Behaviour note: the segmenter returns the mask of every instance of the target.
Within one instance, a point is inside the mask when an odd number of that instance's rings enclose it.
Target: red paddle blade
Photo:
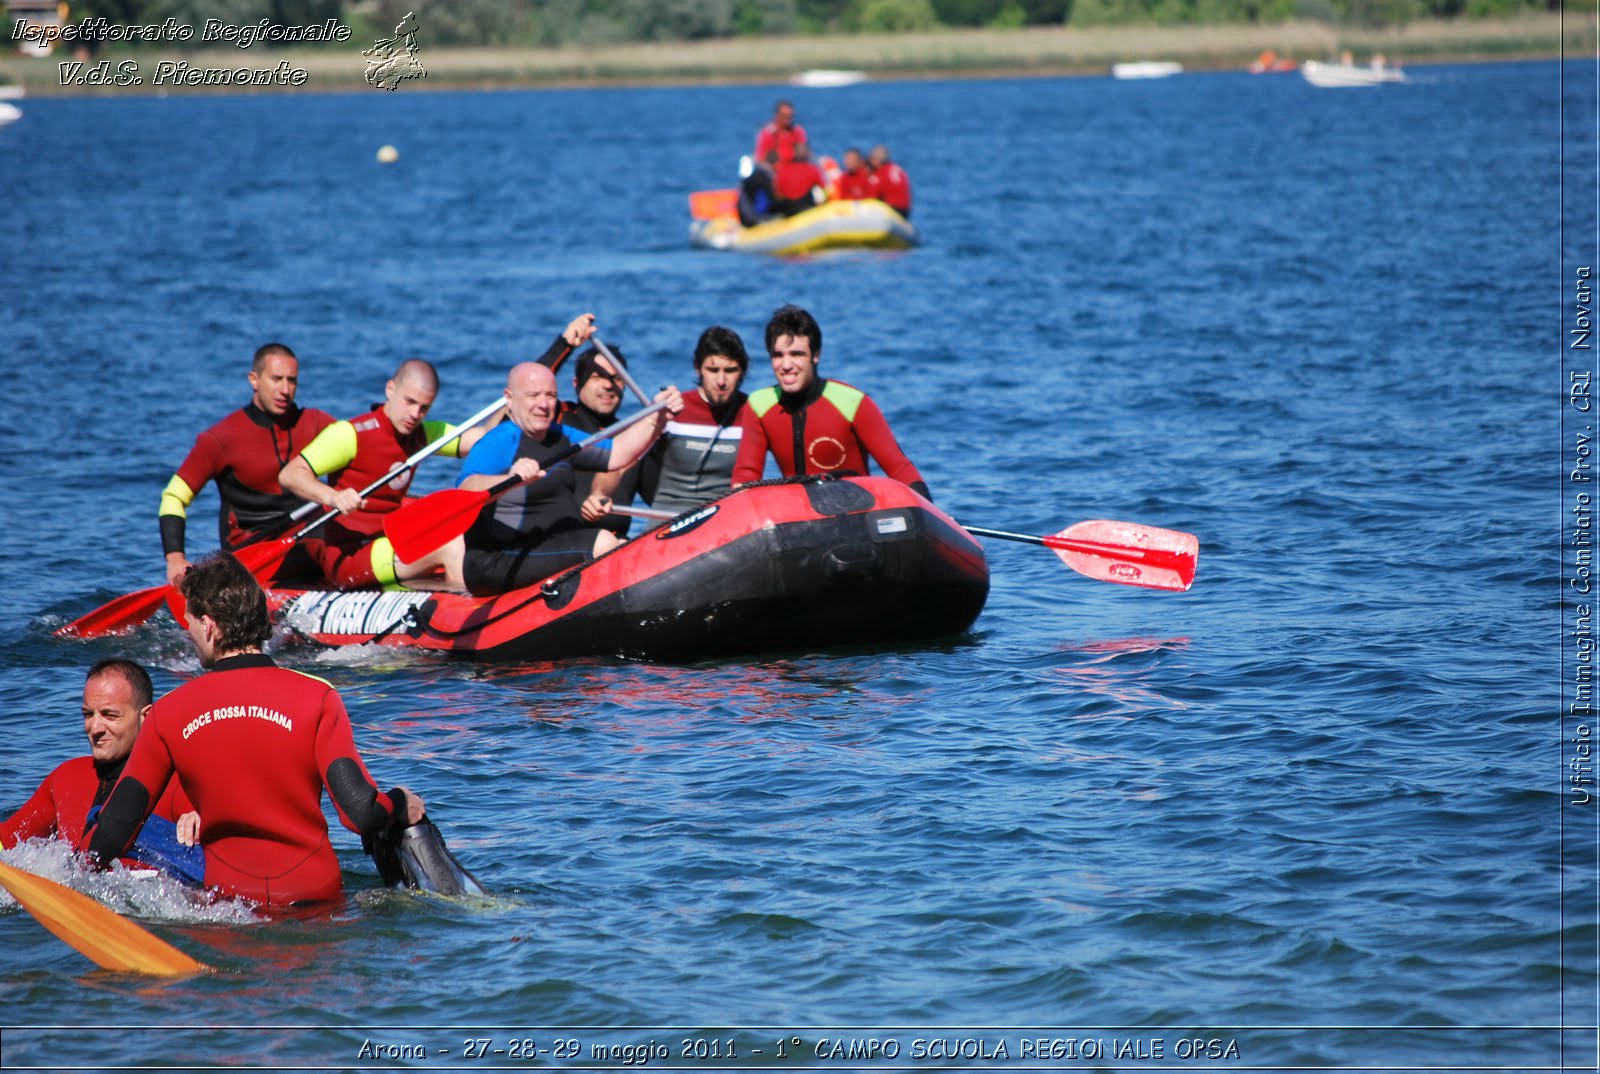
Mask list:
[[[161,585],[121,596],[54,631],[54,636],[88,638],[98,637],[142,624],[160,608],[169,586]]]
[[[698,191],[689,194],[689,201],[692,218],[698,220],[708,220],[720,217],[737,216],[738,190],[733,188]]]
[[[412,563],[433,552],[469,529],[492,495],[486,490],[447,489],[433,493],[388,515],[384,522],[384,530],[399,560]]]
[[[1196,571],[1199,541],[1193,534],[1125,522],[1092,520],[1078,523],[1043,540],[1070,568],[1089,577],[1112,583],[1183,592],[1190,588]]]

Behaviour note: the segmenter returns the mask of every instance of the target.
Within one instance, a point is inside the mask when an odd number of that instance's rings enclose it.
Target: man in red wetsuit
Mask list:
[[[320,806],[325,786],[345,827],[371,839],[424,819],[424,801],[402,786],[380,793],[357,751],[346,709],[334,687],[320,679],[276,666],[260,649],[271,630],[264,593],[245,567],[229,553],[221,552],[193,566],[179,582],[187,604],[186,627],[206,673],[165,695],[155,706],[91,835],[88,854],[99,868],[125,850],[173,777],[178,777],[200,811],[199,841],[205,857],[204,885],[221,893],[270,905],[337,899],[342,891],[340,869]]]
[[[83,689],[82,714],[91,754],[68,760],[52,770],[27,802],[0,825],[0,848],[10,848],[27,839],[56,836],[80,851],[86,848],[89,811],[104,804],[126,764],[144,720],[151,709],[153,690],[149,676],[140,665],[124,659],[105,659],[90,667]],[[198,823],[180,786],[175,780],[158,803],[153,813],[175,823],[188,813],[183,825],[188,837],[182,841],[192,844]]]
[[[773,119],[758,132],[753,155],[756,161],[768,160],[768,153],[774,150],[778,155],[778,161],[783,162],[795,159],[795,146],[808,142],[805,129],[795,122],[795,109],[789,100],[779,100],[775,107]]]
[[[903,453],[879,408],[864,392],[845,383],[818,377],[817,368],[822,349],[822,331],[815,320],[806,310],[789,304],[776,311],[766,327],[765,341],[778,384],[751,394],[741,415],[741,441],[732,476],[733,485],[760,480],[769,449],[784,477],[839,472],[869,473],[868,457],[877,461],[888,477],[906,484],[925,498],[932,498],[918,470]]]
[[[866,165],[860,149],[852,147],[845,150],[842,157],[843,169],[834,182],[832,197],[839,200],[862,200],[876,198],[878,194],[878,184],[872,172]]]
[[[298,360],[291,350],[281,343],[267,343],[256,351],[248,378],[252,391],[251,402],[200,434],[190,452],[163,492],[158,513],[168,582],[172,585],[189,565],[185,552],[187,508],[207,482],[215,479],[220,497],[219,540],[224,548],[234,549],[264,536],[274,536],[302,501],[283,491],[277,477],[282,467],[335,419],[321,409],[301,409],[294,403],[298,382]],[[276,573],[280,576],[315,573],[315,566],[303,554],[287,557]]]
[[[869,154],[868,162],[872,170],[877,189],[876,196],[908,219],[911,212],[911,187],[909,178],[904,170],[891,160],[887,148],[881,144],[874,147]]]
[[[804,142],[795,147],[793,160],[776,163],[773,182],[776,208],[782,215],[791,216],[821,203],[826,197],[826,180],[819,168],[811,161],[809,148]]]
[[[331,424],[280,471],[279,480],[285,490],[342,513],[340,518],[327,523],[304,543],[326,578],[342,588],[397,583],[427,575],[442,567],[448,584],[460,586],[463,542],[458,538],[413,563],[399,562],[383,529],[384,518],[402,505],[414,471],[407,471],[363,499],[359,493],[427,444],[451,434],[455,428],[443,422],[425,420],[437,394],[439,382],[434,366],[420,359],[403,361],[385,387],[385,402],[364,415]],[[438,452],[442,455],[463,458],[484,431],[474,427]],[[318,479],[330,474],[328,484]]]

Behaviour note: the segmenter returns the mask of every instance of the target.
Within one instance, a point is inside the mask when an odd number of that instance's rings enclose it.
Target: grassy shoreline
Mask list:
[[[1407,64],[1593,56],[1597,22],[1593,15],[1542,13],[1499,19],[1423,20],[1384,30],[1343,29],[1310,20],[1267,25],[946,30],[908,34],[800,36],[562,48],[429,48],[424,34],[418,57],[427,70],[427,78],[403,83],[401,91],[523,87],[580,87],[784,82],[795,72],[813,68],[850,68],[879,79],[1103,75],[1113,62],[1151,59],[1180,61],[1189,70],[1240,69],[1265,49],[1298,59],[1333,57],[1346,48],[1362,58],[1375,51]],[[0,60],[0,80],[21,84],[28,95],[61,96],[178,92],[335,92],[367,90],[360,49],[332,45],[294,49],[246,49],[110,51],[111,68],[132,61],[145,80],[140,86],[63,86],[58,57],[35,59],[12,55]],[[162,61],[212,69],[270,71],[282,65],[307,74],[301,86],[225,87],[153,85],[153,76]]]

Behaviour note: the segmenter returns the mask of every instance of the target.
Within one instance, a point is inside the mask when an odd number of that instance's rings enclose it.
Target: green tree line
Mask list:
[[[1558,8],[1563,0],[354,0],[70,0],[69,21],[100,17],[119,24],[157,24],[170,17],[185,25],[200,26],[209,18],[240,25],[267,21],[287,26],[305,26],[336,18],[352,28],[351,46],[365,47],[388,32],[408,11],[415,12],[430,44],[446,45],[541,46],[704,39],[751,35],[918,31],[949,27],[1023,28],[1033,26],[1176,25],[1222,23],[1270,23],[1292,18],[1316,19],[1335,24],[1370,27],[1402,24],[1416,18],[1503,15]],[[9,18],[0,7],[0,33],[10,38]]]

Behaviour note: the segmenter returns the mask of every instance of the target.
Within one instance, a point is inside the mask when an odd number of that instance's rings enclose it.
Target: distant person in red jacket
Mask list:
[[[785,162],[794,159],[796,146],[808,142],[805,129],[795,121],[795,109],[789,100],[779,100],[775,107],[773,119],[758,132],[753,155],[757,161],[767,161],[769,152],[776,151],[780,162]]]
[[[806,310],[789,304],[776,311],[766,327],[765,339],[777,385],[752,392],[740,417],[741,438],[732,478],[734,486],[761,479],[769,449],[783,477],[840,472],[869,473],[868,458],[876,460],[888,477],[902,482],[926,498],[932,499],[919,471],[903,453],[879,408],[864,392],[844,382],[824,379],[816,374],[822,348],[821,328]]]
[[[774,189],[777,210],[786,216],[791,216],[811,208],[825,200],[827,183],[821,171],[810,159],[809,147],[802,143],[795,147],[793,160],[779,161],[775,166]]]
[[[864,200],[878,197],[878,183],[871,170],[867,166],[859,148],[846,148],[842,156],[842,170],[834,182],[832,197],[841,200]]]
[[[904,217],[909,218],[911,211],[911,184],[905,171],[891,160],[887,148],[880,143],[871,150],[868,160],[877,184],[877,197],[896,210]]]
[[[206,484],[214,479],[220,497],[219,540],[223,548],[236,549],[287,524],[289,514],[304,502],[279,486],[278,471],[335,419],[323,410],[299,408],[295,403],[299,369],[297,357],[284,343],[266,343],[255,352],[248,379],[253,394],[249,403],[198,435],[193,447],[162,493],[158,515],[168,583],[173,585],[190,563],[185,554],[187,509]],[[278,577],[314,574],[317,567],[297,548],[275,572]]]
[[[89,668],[82,694],[82,717],[91,753],[61,763],[45,778],[27,802],[0,825],[0,847],[11,848],[23,840],[56,836],[80,852],[88,846],[88,814],[97,806],[103,806],[124,769],[146,716],[152,711],[153,687],[147,671],[132,661],[114,658],[100,661]],[[174,823],[188,813],[178,838],[192,845],[199,823],[180,785],[174,780],[155,807],[154,814]]]
[[[325,787],[344,826],[372,841],[424,819],[423,799],[403,787],[380,792],[357,751],[347,711],[337,691],[325,680],[277,666],[260,649],[272,631],[264,593],[246,568],[230,553],[220,552],[188,570],[179,584],[186,602],[186,627],[205,672],[157,701],[90,838],[88,853],[98,868],[127,849],[156,801],[176,776],[199,808],[205,888],[269,905],[336,899],[342,892],[341,873],[320,804]]]

